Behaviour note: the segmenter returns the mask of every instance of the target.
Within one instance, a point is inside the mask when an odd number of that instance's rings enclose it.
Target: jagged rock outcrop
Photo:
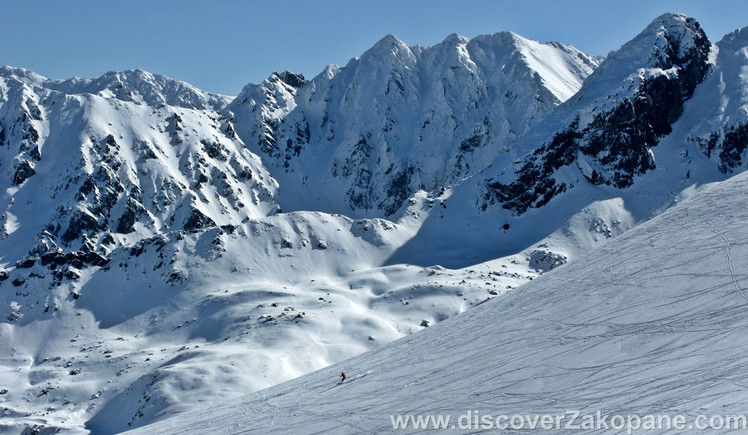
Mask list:
[[[572,103],[560,109],[559,117],[566,117],[567,123],[537,146],[537,137],[531,137],[533,149],[523,158],[521,167],[511,173],[486,179],[486,191],[482,208],[497,203],[517,214],[545,205],[554,197],[572,188],[574,184],[559,174],[563,168],[576,168],[587,181],[595,185],[605,184],[621,189],[632,185],[636,177],[656,167],[652,150],[661,138],[671,133],[673,124],[683,113],[684,103],[692,97],[698,84],[704,80],[710,68],[709,56],[712,45],[697,22],[684,16],[668,14],[656,20],[636,38],[609,56],[590,77]]]
[[[748,64],[748,28],[743,28],[726,35],[717,45],[718,50],[714,72],[695,97],[702,107],[710,108],[710,117],[693,118],[689,140],[697,144],[702,152],[718,166],[719,171],[726,174],[733,173],[745,168],[746,164],[746,149],[748,149],[748,94],[744,91],[748,85],[748,80],[743,72]]]
[[[138,70],[107,74],[97,79],[50,80],[25,70],[5,67],[0,72],[0,169],[6,176],[0,178],[0,186],[6,193],[6,201],[1,207],[5,223],[2,244],[12,246],[19,256],[40,256],[45,245],[55,254],[59,248],[70,253],[86,248],[104,255],[121,243],[173,231],[190,231],[239,222],[250,217],[266,216],[277,209],[273,199],[277,185],[258,159],[232,133],[231,123],[217,111],[226,105],[229,98],[204,92],[184,83]],[[18,222],[16,216],[29,217]],[[40,238],[27,236],[41,233]],[[9,227],[9,216],[15,224]]]

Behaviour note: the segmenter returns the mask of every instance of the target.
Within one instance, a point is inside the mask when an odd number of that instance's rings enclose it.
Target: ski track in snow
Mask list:
[[[731,247],[730,242],[723,232],[721,232],[713,228],[710,230],[717,234],[724,240],[725,244],[725,253],[727,261],[729,272],[730,270],[730,275],[734,284],[735,288],[746,301],[748,301],[748,297],[740,286],[735,275],[733,262],[731,252]]]

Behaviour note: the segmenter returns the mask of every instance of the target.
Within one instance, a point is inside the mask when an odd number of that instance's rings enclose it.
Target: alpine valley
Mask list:
[[[678,298],[678,286],[664,284],[663,272],[693,280],[683,291],[695,291],[725,280],[732,304],[746,304],[743,282],[748,270],[732,253],[746,242],[744,184],[748,142],[748,27],[712,42],[694,18],[666,13],[606,58],[590,56],[566,44],[538,42],[507,32],[468,39],[454,34],[432,47],[409,46],[390,34],[343,67],[331,66],[312,79],[285,70],[246,87],[235,97],[210,94],[191,85],[140,70],[108,73],[96,79],[51,80],[24,69],[0,67],[0,431],[12,433],[117,433],[138,428],[146,433],[236,431],[246,423],[261,433],[285,429],[268,423],[279,413],[261,390],[295,379],[274,389],[294,431],[384,432],[388,416],[352,419],[372,409],[402,410],[408,393],[394,378],[439,376],[439,381],[415,383],[413,409],[439,409],[423,397],[443,385],[454,385],[462,371],[485,373],[495,357],[506,387],[514,375],[526,409],[550,409],[527,391],[542,392],[540,367],[516,368],[526,352],[572,353],[593,366],[595,343],[611,344],[602,329],[627,326],[624,346],[640,334],[682,333],[669,322],[637,323],[659,309],[645,303],[620,305],[621,280],[665,306]],[[620,386],[626,353],[612,346],[605,380],[590,389],[619,388],[600,401],[623,409],[630,390]],[[355,388],[335,399],[323,388],[321,374],[336,379],[327,367],[356,356],[349,364],[360,369]],[[585,328],[601,318],[582,351],[568,332],[558,343],[548,337],[583,324],[572,318],[589,301]],[[703,319],[729,336],[745,336],[742,318],[705,315],[687,317],[695,328]],[[517,406],[510,391],[494,392],[479,380],[481,403]],[[569,398],[548,384],[555,401],[590,408],[581,389],[568,388]],[[466,391],[450,387],[445,410],[471,409]],[[667,375],[657,372],[660,401],[646,404],[651,409],[669,410]],[[657,256],[677,257],[711,247],[714,251],[701,265],[692,255],[675,264]],[[653,345],[637,364],[647,366],[666,355]],[[428,359],[436,348],[445,355],[456,348],[464,358]],[[609,277],[611,267],[633,263],[620,279]],[[707,228],[688,246],[689,226]],[[708,293],[686,308],[711,307]],[[387,391],[369,388],[378,372]],[[663,273],[640,273],[649,261]],[[318,397],[325,398],[320,412],[311,415]],[[742,347],[731,358],[748,359]],[[332,411],[344,407],[352,420]]]

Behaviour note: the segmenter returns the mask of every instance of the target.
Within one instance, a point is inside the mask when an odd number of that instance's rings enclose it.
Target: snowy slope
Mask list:
[[[62,427],[81,432],[84,427],[97,433],[117,432],[150,423],[167,412],[185,412],[221,398],[237,397],[326,366],[442,321],[537,276],[520,257],[498,260],[493,264],[455,271],[437,267],[423,268],[404,265],[379,267],[394,247],[401,245],[417,222],[415,211],[428,212],[427,204],[416,204],[409,221],[357,220],[314,212],[300,212],[253,220],[241,225],[144,239],[134,246],[111,251],[107,266],[84,269],[76,280],[42,293],[30,289],[31,284],[44,288],[50,276],[48,265],[35,264],[28,269],[28,286],[2,297],[19,314],[15,321],[2,324],[2,364],[6,369],[0,381],[9,392],[3,395],[6,423],[20,431],[24,426]]]
[[[686,201],[614,240],[608,245],[518,289],[417,334],[314,373],[215,407],[165,420],[132,433],[331,433],[379,433],[393,431],[390,415],[448,415],[459,432],[478,432],[482,427],[459,417],[469,413],[490,416],[492,424],[499,415],[563,415],[569,423],[568,410],[578,410],[583,415],[671,415],[683,415],[687,424],[707,424],[708,420],[696,420],[698,415],[744,415],[748,403],[746,357],[748,322],[745,316],[748,268],[740,259],[748,256],[746,196],[748,177],[745,173],[709,186]],[[336,377],[342,369],[350,377],[341,385],[336,385]]]
[[[289,72],[274,74],[261,85],[248,85],[236,99],[205,93],[184,83],[138,70],[107,74],[101,78],[52,81],[23,69],[0,68],[0,333],[0,430],[20,433],[24,428],[109,433],[147,426],[165,417],[201,409],[218,398],[229,400],[314,371],[454,317],[491,298],[498,297],[566,263],[579,263],[589,252],[695,194],[705,185],[743,171],[746,80],[746,32],[738,31],[712,46],[693,19],[670,14],[660,17],[589,75],[599,61],[561,44],[541,44],[507,32],[468,40],[454,34],[433,48],[410,47],[391,35],[343,68],[330,67],[311,81]],[[628,107],[645,108],[641,117],[611,116]],[[567,190],[544,189],[565,184]]]

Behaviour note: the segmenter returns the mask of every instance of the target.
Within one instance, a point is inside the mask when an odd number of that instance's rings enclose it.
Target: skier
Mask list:
[[[346,378],[346,374],[343,372],[342,371],[340,376],[341,380],[341,384]]]

